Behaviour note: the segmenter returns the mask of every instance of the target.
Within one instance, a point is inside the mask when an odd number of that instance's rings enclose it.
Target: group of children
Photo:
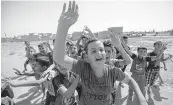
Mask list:
[[[166,50],[166,46],[160,41],[154,42],[154,51],[147,54],[147,48],[143,47],[137,47],[137,54],[132,53],[127,45],[128,41],[128,37],[125,36],[121,37],[114,32],[110,29],[110,40],[106,40],[102,41],[95,36],[87,26],[85,29],[89,33],[90,37],[82,35],[75,45],[72,43],[66,41],[66,36],[67,38],[69,28],[77,21],[79,15],[78,12],[78,5],[74,1],[69,3],[68,9],[66,12],[66,4],[64,4],[63,11],[60,17],[58,25],[56,38],[53,41],[54,48],[52,49],[48,43],[42,43],[38,45],[39,53],[36,53],[36,50],[27,42],[25,42],[26,48],[25,47],[27,60],[24,65],[24,71],[20,72],[19,70],[15,69],[17,75],[22,75],[35,76],[36,80],[30,81],[19,82],[11,81],[6,81],[9,85],[13,87],[26,86],[42,86],[43,93],[48,92],[43,96],[46,97],[44,104],[47,105],[114,105],[118,105],[117,91],[116,81],[119,81],[119,86],[124,87],[123,83],[129,85],[129,100],[132,100],[133,93],[134,91],[138,100],[136,105],[148,105],[145,97],[146,89],[150,96],[150,90],[152,86],[154,86],[156,80],[159,76],[160,70],[160,62],[163,62],[171,58],[171,57],[164,59],[163,55],[165,50]],[[124,72],[127,65],[132,64],[130,71],[132,73],[131,77]],[[27,66],[28,64],[32,67],[33,71],[32,73],[27,72]],[[46,52],[49,48],[50,52]]]

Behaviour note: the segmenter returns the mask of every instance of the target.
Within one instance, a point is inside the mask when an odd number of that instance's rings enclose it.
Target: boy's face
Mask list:
[[[89,43],[87,47],[88,47],[88,50],[87,57],[90,63],[91,63],[95,66],[97,66],[104,65],[106,57],[106,53],[105,52],[103,43],[100,41],[94,41],[96,42]]]
[[[42,53],[46,53],[46,48],[44,46],[38,45],[39,52]]]
[[[41,66],[38,62],[34,61],[33,61],[29,63],[31,64],[31,66],[34,70],[35,73],[39,74],[45,71],[46,69],[46,67],[45,66]]]
[[[82,43],[85,45],[88,39],[89,38],[84,38],[86,37],[82,38]]]
[[[107,46],[104,47],[106,54],[106,62],[110,61],[110,60],[112,56],[112,48]]]
[[[157,42],[154,46],[154,47],[156,50],[160,50],[162,47],[162,42]]]
[[[141,57],[145,57],[147,54],[147,50],[145,49],[139,49],[138,52],[138,56]]]
[[[128,38],[124,38],[123,41],[124,39],[125,44],[128,44]]]

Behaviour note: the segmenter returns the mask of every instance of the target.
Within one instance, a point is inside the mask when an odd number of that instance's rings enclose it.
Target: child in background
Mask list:
[[[123,44],[122,42],[122,46],[123,45],[125,49],[131,57],[133,60],[132,66],[131,67],[130,72],[132,72],[132,73],[131,77],[135,79],[138,84],[144,96],[145,96],[145,92],[146,94],[145,89],[146,79],[145,75],[147,67],[147,62],[155,61],[156,60],[160,59],[163,53],[164,49],[156,56],[148,57],[146,57],[147,53],[147,48],[143,47],[138,47],[137,50],[137,55],[131,52],[126,45],[122,39]],[[129,90],[129,98],[127,99],[132,100],[133,92],[133,91],[130,87]]]
[[[160,63],[163,59],[163,55],[164,55],[163,53],[165,49],[166,51],[166,45],[163,45],[161,41],[158,41],[154,43],[154,51],[153,51],[149,53],[148,52],[148,56],[154,57],[152,56],[159,56],[157,55],[162,54],[161,57],[156,60],[152,61],[149,62],[147,69],[146,77],[147,81],[146,86],[147,84],[148,92],[149,96],[151,92],[151,90],[150,90],[152,86],[154,86],[156,80],[158,79],[160,71]]]
[[[131,63],[130,57],[129,57],[127,53],[121,53],[126,51],[121,51],[123,50],[125,49],[117,49],[120,50],[119,52],[123,55],[121,56],[125,59],[114,59],[112,58],[113,54],[113,51],[115,51],[114,47],[112,45],[110,40],[107,40],[103,42],[104,48],[105,48],[106,56],[106,60],[105,64],[111,65],[117,67],[121,69],[125,66],[123,65],[127,65]],[[117,99],[118,98],[117,95],[117,91],[116,93],[117,89],[116,90],[117,87],[115,82],[114,87],[114,89],[112,93],[112,97],[113,99],[112,104],[115,104],[116,101],[116,104],[119,103]],[[115,40],[111,40],[113,41]],[[115,42],[111,42],[113,43]]]
[[[48,90],[47,92],[45,105],[62,105],[63,101],[62,102],[63,96],[67,98],[67,99],[72,97],[75,89],[78,83],[79,78],[80,77],[76,75],[76,77],[72,82],[71,84],[68,79],[70,78],[65,76],[66,71],[61,71],[57,69],[50,70],[49,69],[47,73],[46,71],[49,66],[49,61],[46,60],[48,59],[38,58],[33,61],[33,62],[35,65],[35,73],[42,75],[40,79],[39,80],[27,81],[19,82],[11,81],[7,81],[8,84],[13,87],[33,86],[35,86],[43,84]],[[59,99],[62,99],[58,101],[55,101]],[[59,95],[60,94],[62,95]]]

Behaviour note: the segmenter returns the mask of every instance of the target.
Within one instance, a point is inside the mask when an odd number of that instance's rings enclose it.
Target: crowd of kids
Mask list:
[[[35,49],[31,46],[29,42],[25,42],[26,48],[25,47],[27,60],[24,64],[24,70],[22,71],[14,68],[16,74],[19,75],[34,76],[36,79],[31,81],[17,82],[15,80],[11,80],[5,81],[12,87],[36,86],[44,92],[42,104],[47,105],[118,105],[118,100],[122,99],[117,96],[118,87],[124,88],[124,84],[129,85],[129,91],[128,100],[133,100],[133,92],[135,93],[137,100],[135,105],[148,105],[145,95],[147,94],[150,96],[152,87],[157,88],[155,84],[156,80],[160,77],[160,63],[163,62],[166,68],[165,61],[172,58],[172,56],[165,58],[164,56],[164,52],[168,47],[160,41],[153,42],[154,49],[152,52],[148,52],[146,47],[137,47],[137,54],[133,53],[128,45],[128,37],[121,35],[117,35],[117,33],[110,29],[107,30],[110,32],[110,39],[102,40],[102,41],[94,35],[90,29],[86,25],[84,29],[89,35],[89,37],[85,35],[85,32],[83,31],[81,36],[75,44],[71,42],[66,40],[68,33],[69,28],[75,23],[77,22],[79,16],[78,11],[78,6],[75,1],[71,2],[70,0],[68,7],[64,4],[62,13],[59,19],[56,36],[53,42],[53,48],[51,48],[50,44],[46,42],[40,43],[38,46],[39,52],[37,53]],[[132,63],[130,70],[132,74],[131,77],[124,72],[131,63]],[[27,70],[27,65],[30,65],[32,69],[32,73]],[[119,84],[116,84],[116,81],[119,81]]]

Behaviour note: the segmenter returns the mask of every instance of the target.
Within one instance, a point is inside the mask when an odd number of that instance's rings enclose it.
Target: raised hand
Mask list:
[[[78,5],[74,2],[76,1],[71,2],[70,0],[69,3],[68,9],[66,12],[66,3],[64,3],[63,10],[59,20],[59,23],[62,25],[64,25],[68,27],[72,26],[77,20],[79,16],[78,13]]]
[[[117,47],[121,46],[121,42],[119,36],[116,34],[110,29],[109,30],[111,34],[110,33],[111,42],[113,46]]]

